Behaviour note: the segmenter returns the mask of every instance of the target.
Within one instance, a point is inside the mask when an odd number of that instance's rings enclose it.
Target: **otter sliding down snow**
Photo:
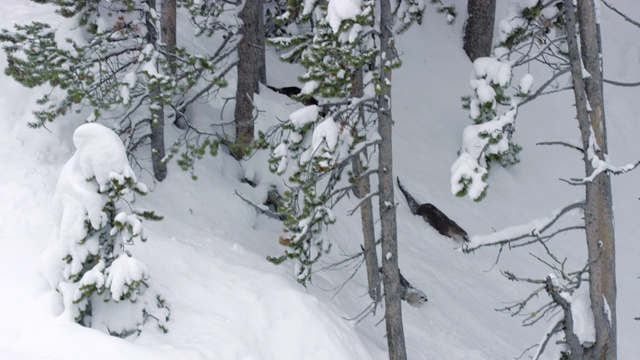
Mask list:
[[[400,189],[407,201],[412,214],[422,216],[424,220],[428,223],[441,234],[451,238],[459,242],[469,242],[469,238],[467,234],[459,225],[449,218],[431,203],[420,204],[415,200],[401,184],[399,178],[397,178],[397,182]]]

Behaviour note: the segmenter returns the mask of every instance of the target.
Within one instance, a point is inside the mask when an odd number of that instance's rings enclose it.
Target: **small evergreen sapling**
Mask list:
[[[534,76],[528,73],[523,75],[517,86],[513,86],[512,81],[514,69],[525,66],[529,69],[537,64],[557,63],[554,67],[561,68],[566,57],[566,47],[562,38],[552,35],[564,25],[557,6],[558,2],[530,2],[514,9],[499,25],[499,46],[495,48],[492,56],[477,58],[473,64],[473,71],[470,81],[473,94],[462,98],[463,104],[474,124],[467,126],[463,132],[462,143],[458,158],[451,168],[451,179],[452,193],[458,196],[468,196],[476,201],[482,200],[486,194],[488,186],[486,181],[493,161],[505,166],[518,163],[521,146],[514,142],[515,123],[519,108],[540,95],[557,91],[547,89],[560,76],[567,73],[566,69],[554,73],[549,81],[541,85],[535,93],[530,93]]]
[[[74,133],[73,141],[77,151],[65,165],[59,178],[54,201],[54,216],[58,227],[52,237],[52,243],[47,253],[48,266],[46,273],[52,286],[62,294],[66,313],[81,325],[97,328],[114,335],[123,337],[140,332],[148,317],[154,318],[161,329],[166,332],[166,323],[169,318],[169,310],[161,296],[149,287],[149,272],[146,266],[132,255],[128,247],[139,241],[146,241],[142,224],[142,220],[162,220],[153,211],[138,211],[134,209],[135,195],[145,195],[148,191],[146,185],[138,181],[128,162],[125,150],[120,139],[114,132],[99,124],[91,123],[80,126]]]

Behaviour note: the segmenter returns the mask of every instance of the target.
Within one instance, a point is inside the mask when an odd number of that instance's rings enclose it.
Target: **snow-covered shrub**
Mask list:
[[[120,139],[114,132],[99,124],[89,123],[76,128],[73,138],[76,151],[63,168],[59,178],[54,199],[54,220],[58,226],[52,237],[52,243],[46,254],[47,267],[45,274],[54,288],[62,294],[66,314],[82,325],[97,328],[122,337],[138,332],[149,317],[156,319],[159,327],[164,331],[170,313],[162,298],[149,287],[149,272],[146,266],[131,254],[128,248],[137,241],[146,241],[141,220],[160,220],[161,218],[150,211],[137,211],[133,208],[135,194],[144,195],[149,191],[145,184],[138,182],[128,162],[125,149]]]
[[[458,158],[451,168],[451,181],[452,193],[458,196],[467,196],[479,202],[486,194],[488,185],[486,181],[493,161],[505,166],[519,163],[518,155],[522,148],[512,140],[518,108],[541,94],[541,90],[550,85],[544,83],[538,92],[530,93],[534,77],[528,73],[521,77],[517,87],[512,85],[513,72],[516,67],[528,66],[535,61],[545,63],[546,58],[561,59],[565,56],[562,47],[564,41],[550,38],[551,28],[562,27],[562,22],[558,17],[558,10],[552,2],[544,4],[534,1],[513,9],[507,17],[500,22],[499,31],[500,45],[495,49],[492,57],[479,58],[474,61],[470,84],[473,94],[463,98],[463,107],[469,111],[469,116],[474,124],[467,126],[463,132],[462,143]]]

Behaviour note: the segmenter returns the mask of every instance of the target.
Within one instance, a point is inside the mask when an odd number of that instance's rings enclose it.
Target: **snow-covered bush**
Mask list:
[[[170,313],[163,299],[149,287],[149,272],[145,265],[134,257],[128,248],[137,241],[146,241],[141,220],[160,220],[161,218],[150,211],[137,211],[133,209],[135,194],[143,195],[148,192],[147,186],[138,181],[128,162],[125,149],[120,139],[114,132],[99,124],[89,123],[76,128],[73,138],[76,151],[63,168],[59,178],[54,199],[54,219],[58,227],[52,235],[52,242],[45,256],[46,264],[45,274],[54,288],[62,294],[66,314],[82,325],[97,328],[115,335],[124,337],[140,331],[142,326],[149,317],[156,319],[159,327],[164,331]]]
[[[470,84],[473,94],[463,98],[463,107],[469,111],[469,116],[474,124],[467,126],[463,132],[462,143],[458,158],[451,168],[451,192],[457,196],[467,196],[479,202],[486,194],[488,185],[486,181],[493,161],[505,166],[518,163],[521,146],[514,142],[515,122],[519,107],[540,95],[552,82],[544,83],[534,94],[530,93],[534,77],[528,73],[521,77],[517,86],[512,86],[513,70],[523,66],[532,67],[531,63],[538,62],[544,64],[551,58],[561,62],[565,55],[562,48],[563,40],[553,38],[551,29],[562,26],[556,5],[533,1],[515,7],[505,19],[500,22],[499,31],[500,45],[495,48],[493,56],[480,58],[474,61]],[[553,80],[565,72],[559,75],[553,74]],[[535,44],[535,50],[531,44]]]

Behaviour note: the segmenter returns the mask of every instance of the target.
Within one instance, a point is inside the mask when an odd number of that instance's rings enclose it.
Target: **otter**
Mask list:
[[[422,216],[424,220],[441,234],[458,242],[469,242],[469,238],[465,230],[464,230],[455,222],[449,218],[435,206],[429,203],[419,204],[408,192],[401,184],[399,178],[397,178],[397,182],[400,189],[407,201],[412,214]]]
[[[307,106],[313,105],[317,105],[319,104],[318,100],[313,97],[309,96],[301,95],[300,92],[302,91],[301,88],[295,86],[283,87],[280,88],[267,85],[266,86],[270,89],[276,92],[287,96]]]
[[[401,300],[403,300],[415,307],[418,307],[424,303],[428,302],[428,299],[424,292],[412,286],[406,278],[402,274],[399,268],[398,268],[400,284],[400,294]],[[383,274],[383,270],[381,266],[378,273]]]
[[[421,291],[413,287],[399,271],[400,282],[401,288],[401,299],[404,300],[411,305],[415,307],[420,305],[428,301],[427,296]]]

